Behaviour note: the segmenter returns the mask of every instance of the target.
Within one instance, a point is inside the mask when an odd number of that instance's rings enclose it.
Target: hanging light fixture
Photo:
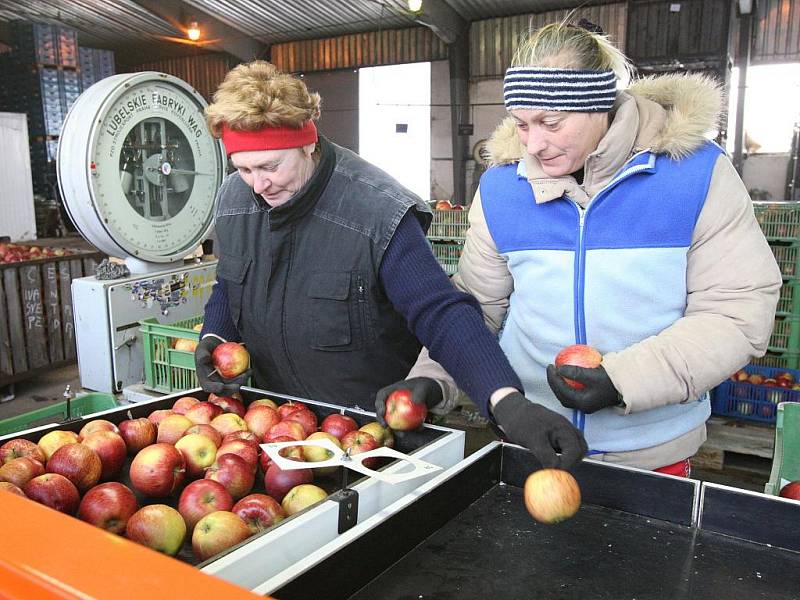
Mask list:
[[[198,41],[201,36],[201,32],[197,21],[193,21],[190,22],[186,33],[189,40],[194,41]]]
[[[422,7],[423,0],[408,0],[407,4],[410,11],[415,13],[420,11]]]

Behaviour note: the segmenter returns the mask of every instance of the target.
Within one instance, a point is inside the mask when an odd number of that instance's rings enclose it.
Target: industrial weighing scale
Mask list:
[[[138,328],[139,320],[154,317],[163,325],[201,315],[216,277],[216,260],[184,264],[184,258],[194,252],[207,237],[213,226],[215,194],[225,174],[225,157],[222,144],[207,132],[203,112],[206,104],[202,96],[182,80],[163,73],[147,72],[112,76],[97,83],[82,94],[70,109],[61,132],[57,160],[58,181],[65,207],[79,232],[91,243],[109,256],[123,258],[132,276],[104,281],[93,276],[73,280],[72,287],[78,360],[82,387],[112,393],[144,380],[142,343]]]

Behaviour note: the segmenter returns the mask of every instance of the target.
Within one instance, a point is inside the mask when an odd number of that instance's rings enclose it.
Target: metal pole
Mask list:
[[[739,50],[736,63],[739,68],[739,74],[737,98],[733,164],[740,176],[743,176],[743,158],[744,116],[747,70],[749,66],[753,27],[753,13],[740,16],[739,29]]]

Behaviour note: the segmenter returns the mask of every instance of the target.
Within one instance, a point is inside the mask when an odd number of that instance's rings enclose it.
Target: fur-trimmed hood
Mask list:
[[[709,77],[698,74],[669,74],[641,79],[619,94],[618,103],[627,93],[635,99],[639,110],[639,124],[634,150],[646,149],[675,158],[685,157],[705,141],[707,133],[717,128],[721,109],[722,93],[718,85]],[[519,140],[514,119],[508,116],[497,128],[487,143],[492,164],[506,164],[516,162],[525,157],[525,150]]]

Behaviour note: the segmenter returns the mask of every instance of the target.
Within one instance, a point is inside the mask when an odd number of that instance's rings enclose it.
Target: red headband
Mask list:
[[[318,142],[317,130],[312,120],[308,120],[301,128],[284,127],[264,127],[257,130],[247,131],[230,129],[227,124],[223,124],[221,137],[226,150],[227,156],[237,152],[248,151],[256,151],[295,148]]]

